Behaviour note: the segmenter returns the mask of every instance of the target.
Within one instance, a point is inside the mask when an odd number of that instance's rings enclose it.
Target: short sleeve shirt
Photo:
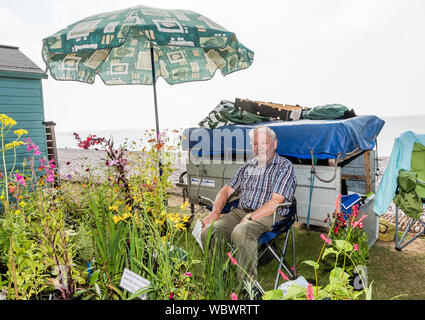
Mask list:
[[[283,196],[287,199],[291,200],[294,194],[296,186],[296,179],[292,163],[285,158],[275,154],[270,163],[262,167],[258,167],[258,162],[255,158],[248,161],[240,168],[236,174],[227,184],[237,192],[240,191],[239,207],[242,209],[249,209],[256,210],[262,206],[267,202],[271,200],[273,192]],[[286,215],[289,209],[285,207],[278,213],[283,216]]]

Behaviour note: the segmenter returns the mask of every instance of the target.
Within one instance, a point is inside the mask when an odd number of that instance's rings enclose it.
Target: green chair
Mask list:
[[[397,190],[393,201],[396,205],[395,216],[396,233],[395,234],[395,249],[400,250],[425,233],[425,221],[423,220],[423,205],[425,202],[425,146],[416,142],[415,142],[413,147],[410,170],[400,170],[397,179]],[[399,242],[398,235],[399,217],[398,212],[399,208],[411,219]],[[403,242],[406,236],[416,221],[420,222],[424,228],[421,232],[417,234],[409,240],[404,243]]]

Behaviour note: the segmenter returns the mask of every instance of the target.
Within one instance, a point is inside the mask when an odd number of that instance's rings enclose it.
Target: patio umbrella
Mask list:
[[[219,68],[224,75],[247,68],[252,64],[254,53],[239,42],[234,34],[206,17],[189,10],[160,9],[144,6],[137,6],[127,9],[94,15],[77,22],[43,40],[42,56],[52,77],[57,80],[71,80],[89,83],[93,83],[98,74],[106,85],[153,85],[157,139],[159,140],[159,124],[156,91],[156,80],[161,75],[169,85],[191,81],[210,80]]]

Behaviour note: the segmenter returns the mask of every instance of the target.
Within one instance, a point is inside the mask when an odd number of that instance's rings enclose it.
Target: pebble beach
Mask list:
[[[58,163],[60,178],[64,180],[81,180],[90,175],[96,178],[101,179],[105,178],[105,167],[106,155],[105,151],[62,148],[58,148]],[[181,189],[175,185],[178,183],[180,174],[186,170],[184,157],[176,161],[176,169],[171,176],[171,182],[173,186],[168,192],[175,195],[181,195]],[[376,184],[378,186],[387,165],[389,157],[380,157],[378,160],[378,166]],[[142,161],[132,161],[132,159],[140,158],[141,153],[131,152],[127,155],[130,163],[128,167],[130,171],[135,170],[137,166],[143,166]],[[392,223],[395,223],[395,205],[392,203],[385,214],[380,217]],[[399,211],[399,227],[400,231],[404,231],[410,220],[403,212]],[[412,228],[412,233],[418,233],[423,230],[423,226],[417,221]]]

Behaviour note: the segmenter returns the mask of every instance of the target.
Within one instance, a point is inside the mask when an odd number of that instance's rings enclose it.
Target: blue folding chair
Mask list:
[[[259,250],[259,254],[258,258],[259,260],[268,253],[271,253],[272,255],[279,263],[277,271],[274,289],[278,287],[280,273],[279,272],[283,267],[292,279],[295,279],[296,275],[296,264],[295,241],[295,237],[294,224],[297,219],[296,200],[294,196],[291,202],[282,203],[275,207],[273,215],[274,215],[272,230],[264,233],[258,238]],[[290,268],[285,258],[289,240],[291,233],[292,236],[293,269]],[[283,220],[276,223],[276,216],[279,209],[285,207],[289,207],[289,211]],[[277,247],[278,237],[282,234],[284,234],[284,241],[281,249]]]
[[[279,270],[284,269],[289,275],[291,279],[295,279],[296,273],[295,233],[294,228],[294,224],[297,220],[297,205],[295,197],[293,197],[292,201],[283,203],[276,206],[273,213],[273,222],[272,229],[264,233],[259,237],[258,242],[259,247],[258,252],[258,265],[265,265],[275,258],[279,263],[274,288],[276,289],[278,285],[280,275]],[[290,268],[285,258],[289,240],[291,233],[292,236],[293,269]],[[279,209],[289,206],[289,211],[285,217],[286,218],[276,223],[276,219]],[[222,212],[224,214],[229,212],[232,207],[238,207],[238,199],[228,203],[227,203]],[[278,237],[282,234],[284,234],[284,240],[281,250],[278,245]],[[258,282],[255,284],[262,294],[265,292]],[[212,200],[202,197],[204,201],[210,202],[212,204]],[[212,206],[206,206],[207,209],[212,210]],[[228,243],[229,247],[233,249],[230,243]]]

